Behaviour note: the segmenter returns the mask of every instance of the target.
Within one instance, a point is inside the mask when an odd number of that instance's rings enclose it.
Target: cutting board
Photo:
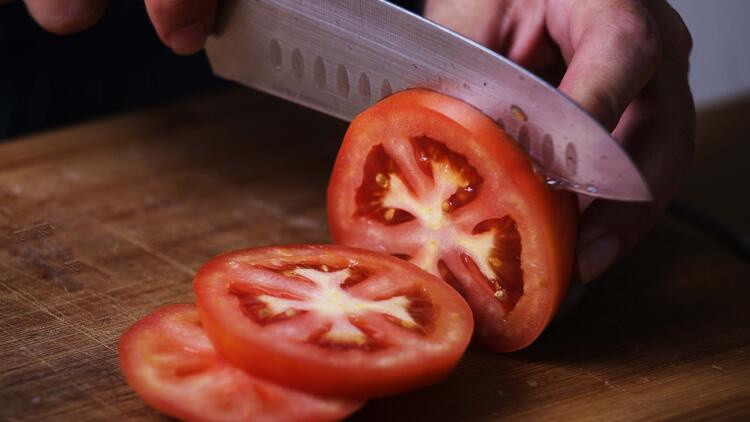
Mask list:
[[[199,265],[222,251],[259,245],[330,242],[325,220],[325,187],[345,124],[266,96],[237,89],[0,144],[0,420],[155,420],[162,417],[144,404],[122,380],[116,354],[117,337],[134,321],[163,304],[193,301],[190,282]],[[672,418],[750,418],[750,267],[699,231],[665,218],[637,250],[586,292],[578,308],[564,320],[555,322],[533,346],[515,354],[495,355],[473,345],[452,376],[440,384],[401,396],[371,401],[353,420],[447,420],[510,419],[610,420]]]

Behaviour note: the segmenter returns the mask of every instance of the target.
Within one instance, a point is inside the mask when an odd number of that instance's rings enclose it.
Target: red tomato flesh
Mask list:
[[[406,262],[390,256],[342,246],[308,246],[253,248],[225,254],[210,261],[200,269],[193,283],[201,318],[208,334],[218,350],[233,364],[281,384],[322,395],[369,397],[393,394],[435,382],[445,377],[461,357],[470,340],[473,327],[471,310],[459,294],[441,280]]]
[[[324,399],[259,379],[229,364],[217,353],[204,332],[195,305],[169,305],[157,310],[135,324],[122,335],[119,348],[120,363],[127,382],[145,401],[160,411],[177,418],[193,421],[316,421],[340,420],[357,410],[364,402],[341,399]]]
[[[350,125],[338,155],[328,189],[328,216],[334,242],[387,253],[408,260],[428,272],[442,277],[464,296],[473,309],[478,336],[495,351],[512,351],[527,346],[537,338],[556,312],[571,276],[577,219],[577,208],[573,195],[550,191],[542,177],[535,172],[529,159],[516,143],[489,118],[473,107],[459,100],[427,90],[409,90],[390,96],[359,115]]]

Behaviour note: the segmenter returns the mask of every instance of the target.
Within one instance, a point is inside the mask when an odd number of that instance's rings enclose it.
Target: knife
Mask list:
[[[213,72],[217,75],[348,121],[372,104],[394,92],[415,87],[428,88],[466,101],[497,121],[530,155],[550,186],[591,196],[624,201],[646,201],[651,199],[650,190],[635,164],[607,130],[577,104],[538,77],[498,54],[437,24],[383,0],[229,0],[220,2],[215,33],[208,38],[206,49]]]

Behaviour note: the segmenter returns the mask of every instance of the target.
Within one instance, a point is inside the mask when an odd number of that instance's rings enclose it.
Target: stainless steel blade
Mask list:
[[[216,31],[208,40],[207,53],[214,72],[218,75],[349,121],[374,102],[396,91],[414,87],[428,88],[465,100],[499,122],[530,154],[547,177],[549,185],[593,196],[628,201],[650,200],[651,194],[639,171],[616,140],[586,112],[550,85],[500,55],[425,19],[382,0],[231,0],[221,2]]]

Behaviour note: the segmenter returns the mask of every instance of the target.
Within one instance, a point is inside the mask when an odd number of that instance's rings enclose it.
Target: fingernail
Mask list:
[[[620,243],[618,237],[608,235],[597,238],[589,243],[578,256],[578,269],[581,282],[585,284],[593,280],[603,273],[609,266],[613,264],[619,253]]]
[[[207,36],[207,32],[202,22],[196,22],[195,23],[179,28],[170,34],[168,43],[170,48],[177,54],[192,54],[203,48]]]

